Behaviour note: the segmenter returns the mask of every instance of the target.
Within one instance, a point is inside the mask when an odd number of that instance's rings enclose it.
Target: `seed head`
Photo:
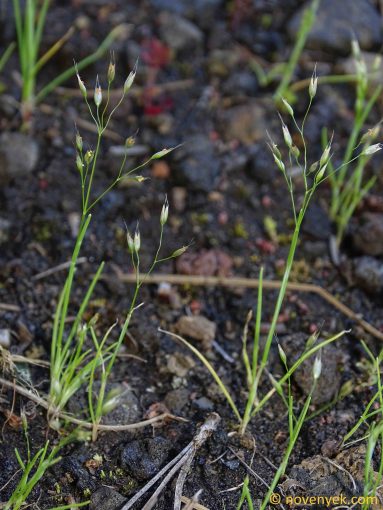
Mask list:
[[[135,143],[135,138],[132,136],[131,136],[127,138],[125,142],[125,147],[132,147]]]
[[[351,47],[354,58],[359,60],[361,57],[361,53],[359,44],[356,38],[353,38],[351,42]]]
[[[129,252],[132,253],[134,252],[134,242],[132,237],[129,231],[127,231],[127,241]]]
[[[97,108],[99,107],[102,101],[102,91],[100,85],[98,76],[97,75],[95,88],[94,95],[94,101]]]
[[[362,154],[365,155],[371,155],[381,150],[383,146],[379,143],[371,145],[364,150]]]
[[[292,145],[292,138],[289,131],[287,126],[283,123],[282,124],[282,128],[284,140],[289,149],[291,149]]]
[[[84,98],[88,97],[87,96],[87,90],[84,83],[81,79],[77,71],[76,74],[78,80],[78,84],[81,92]]]
[[[169,205],[168,200],[166,195],[165,199],[161,212],[160,218],[160,222],[161,226],[164,226],[166,224],[168,217],[169,209]]]
[[[124,94],[127,94],[131,87],[135,79],[135,78],[137,71],[138,60],[137,60],[133,69],[128,76],[124,84],[123,90]]]
[[[315,177],[315,183],[317,184],[323,179],[328,163],[328,162],[322,166],[318,172]]]
[[[137,225],[136,230],[134,236],[134,250],[137,254],[139,252],[141,244],[140,234],[138,224]]]
[[[312,100],[315,96],[317,91],[318,78],[316,72],[316,65],[315,65],[312,77],[310,81],[309,88],[309,95]]]
[[[271,143],[269,146],[274,156],[275,156],[279,159],[283,158],[282,157],[278,147],[272,140]]]
[[[278,342],[278,347],[279,355],[284,365],[286,365],[287,359],[285,351],[283,349],[279,343]]]
[[[115,77],[115,64],[111,59],[111,61],[108,68],[107,75],[108,84],[111,84],[113,81]]]
[[[319,161],[315,161],[317,162],[312,163],[309,168],[308,171],[308,173],[312,173],[316,171],[317,171],[319,165]]]
[[[83,142],[82,138],[77,130],[75,140],[77,150],[81,153],[83,148]]]
[[[321,373],[322,367],[322,363],[321,358],[320,356],[316,356],[313,366],[313,377],[315,381],[319,379]]]
[[[280,159],[273,153],[273,156],[276,163],[279,169],[284,173],[285,173],[285,166],[282,160]]]
[[[85,153],[84,160],[87,166],[88,165],[92,162],[94,156],[94,152],[93,150],[89,150]]]
[[[133,176],[131,179],[139,183],[141,183],[148,179],[148,178],[141,175],[136,175],[138,176]]]
[[[79,172],[82,173],[83,167],[84,165],[81,158],[80,154],[77,154],[76,159],[76,166]]]
[[[185,253],[188,248],[188,246],[182,246],[182,247],[176,250],[172,253],[171,257],[174,258],[178,257],[184,253]]]
[[[322,154],[320,159],[319,166],[322,167],[328,162],[330,155],[332,139],[331,139],[329,143],[327,145]]]
[[[293,145],[291,148],[291,152],[296,159],[299,157],[300,153],[300,152],[297,146]]]
[[[360,143],[366,143],[366,142],[374,140],[378,135],[380,131],[380,126],[378,123],[377,125],[370,129],[368,129],[366,133],[365,132],[361,138]]]
[[[282,97],[282,101],[287,111],[291,117],[294,117],[294,113],[293,109],[286,99]]]
[[[152,155],[151,157],[152,161],[154,159],[159,159],[163,157],[169,153],[173,150],[172,148],[168,149],[165,148],[158,152]]]

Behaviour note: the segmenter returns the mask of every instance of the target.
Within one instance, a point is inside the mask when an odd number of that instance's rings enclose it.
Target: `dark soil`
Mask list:
[[[56,0],[51,7],[43,41],[42,52],[73,24],[77,27],[74,36],[39,76],[39,87],[67,67],[94,51],[113,26],[129,22],[131,35],[115,44],[116,88],[121,87],[139,55],[140,59],[135,89],[116,114],[110,127],[113,137],[105,139],[95,190],[104,190],[119,168],[112,148],[137,132],[135,144],[145,146],[144,154],[129,161],[133,167],[155,151],[183,143],[182,148],[145,169],[146,183],[115,188],[96,208],[82,253],[86,259],[77,271],[74,310],[99,262],[105,259],[107,269],[91,303],[88,318],[99,312],[98,330],[103,331],[118,318],[122,319],[130,303],[133,288],[118,279],[119,272],[131,273],[124,222],[133,230],[139,218],[142,243],[142,266],[147,268],[156,250],[159,233],[159,216],[166,193],[171,204],[163,251],[167,254],[188,243],[194,260],[163,263],[158,271],[165,273],[184,271],[213,275],[257,277],[262,265],[267,279],[281,278],[291,232],[291,207],[283,176],[274,169],[266,144],[266,129],[280,142],[279,123],[272,97],[277,82],[262,88],[250,66],[253,58],[265,66],[288,59],[292,45],[285,27],[303,3],[296,0],[218,1],[178,2],[169,0],[121,1]],[[136,312],[122,353],[132,355],[119,360],[113,373],[113,383],[127,384],[136,409],[134,422],[165,409],[188,420],[130,432],[101,434],[97,442],[78,442],[65,448],[61,462],[48,471],[27,500],[42,509],[91,499],[105,485],[128,499],[191,441],[200,425],[213,410],[223,418],[217,431],[197,453],[183,493],[190,498],[201,489],[200,503],[210,510],[236,509],[246,471],[241,459],[269,484],[288,444],[287,408],[276,396],[250,424],[245,441],[232,434],[237,425],[233,414],[204,366],[186,350],[157,329],[171,329],[184,314],[199,314],[216,323],[215,341],[224,352],[196,343],[220,373],[242,413],[246,398],[246,380],[241,357],[241,336],[247,313],[256,306],[256,290],[182,286],[169,289],[148,284],[139,296],[144,305]],[[52,317],[65,277],[64,270],[36,280],[35,276],[70,259],[74,242],[72,228],[80,209],[80,190],[73,143],[76,118],[89,120],[74,77],[35,109],[31,138],[39,145],[39,158],[32,171],[11,173],[0,185],[0,304],[15,305],[15,310],[0,309],[0,329],[11,331],[11,353],[49,360]],[[330,401],[347,381],[354,391],[304,424],[287,470],[316,455],[330,457],[329,444],[336,447],[358,419],[376,389],[360,363],[366,356],[359,340],[365,340],[375,354],[380,350],[379,342],[321,298],[307,293],[287,292],[277,335],[291,362],[303,350],[306,339],[319,327],[322,339],[344,329],[352,330],[334,345],[325,379],[335,389],[312,405],[313,413]],[[379,153],[367,170],[378,175],[377,184],[358,209],[341,248],[341,266],[334,267],[328,248],[333,229],[327,215],[330,191],[324,185],[315,198],[304,225],[291,280],[319,284],[383,332],[382,284],[367,288],[353,273],[361,255],[371,256],[381,268],[383,252],[363,253],[354,238],[364,213],[382,213],[381,159]],[[47,431],[45,411],[4,388],[1,397],[0,500],[6,502],[18,482],[15,446],[25,459],[26,445],[18,417],[26,409],[33,453],[42,446],[47,436],[54,442],[58,435]],[[320,86],[306,131],[313,161],[321,154],[320,131],[324,125],[335,130],[336,150],[344,149],[353,119],[353,86]],[[18,132],[22,121],[12,98],[19,100],[19,89],[13,71],[18,68],[16,52],[0,76],[6,90],[0,98],[0,131]],[[335,72],[343,56],[316,45],[304,51],[293,81],[309,77],[316,61],[326,75]],[[15,37],[10,6],[0,12],[0,54]],[[48,371],[22,364],[21,375],[42,393],[47,390]],[[89,86],[98,75],[105,81],[108,56],[80,74]],[[174,483],[160,495],[156,509],[172,509]],[[270,322],[276,296],[275,291],[265,291],[264,324]],[[302,407],[307,387],[301,376],[293,385],[297,409]],[[122,502],[108,494],[91,508],[119,509]],[[283,374],[275,343],[268,368],[275,378]],[[254,503],[263,499],[265,488],[255,477],[249,476]],[[301,91],[294,106],[299,118],[307,105],[307,92]],[[94,135],[77,122],[87,148],[94,145]],[[265,217],[275,220],[278,243],[265,228]],[[368,128],[382,117],[380,103],[369,118]],[[73,414],[81,414],[84,396],[70,404]],[[178,20],[168,19],[169,13],[193,24],[188,31]],[[272,387],[265,377],[262,394]],[[341,490],[351,495],[353,489],[343,485]],[[101,463],[93,462],[96,454],[102,457]],[[380,50],[375,42],[367,50]],[[302,191],[299,176],[294,185]]]

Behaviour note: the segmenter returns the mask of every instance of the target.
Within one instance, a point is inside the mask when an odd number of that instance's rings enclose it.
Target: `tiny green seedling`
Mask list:
[[[73,33],[72,27],[41,56],[39,55],[41,41],[51,0],[44,0],[40,3],[36,0],[27,0],[23,5],[20,0],[13,0],[13,8],[16,30],[18,51],[22,81],[21,102],[21,111],[25,127],[29,125],[35,105],[42,101],[49,93],[75,73],[74,69],[70,68],[54,78],[40,90],[36,92],[36,80],[41,70],[57,53],[67,41]],[[82,69],[98,60],[108,49],[115,40],[126,30],[121,24],[114,28],[102,42],[96,51],[78,63],[78,69]],[[9,56],[9,52],[13,51],[13,47],[7,50],[1,60],[4,66],[4,58]]]

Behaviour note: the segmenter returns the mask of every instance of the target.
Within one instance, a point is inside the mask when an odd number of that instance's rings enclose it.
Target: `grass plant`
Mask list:
[[[67,277],[56,308],[52,334],[51,351],[51,365],[48,418],[51,427],[60,428],[59,414],[64,410],[68,402],[81,388],[88,387],[89,414],[94,425],[93,439],[97,438],[97,426],[100,422],[103,414],[116,403],[118,395],[106,395],[107,382],[128,329],[131,317],[137,305],[138,292],[143,282],[140,277],[140,254],[141,241],[138,225],[134,234],[127,233],[127,243],[136,276],[136,283],[131,303],[116,340],[110,341],[111,335],[117,324],[110,327],[100,340],[97,335],[95,318],[84,323],[84,314],[104,267],[103,261],[93,277],[81,303],[70,328],[66,327],[73,289],[76,266],[84,240],[91,221],[91,212],[99,201],[123,179],[129,179],[141,182],[145,178],[135,173],[150,162],[166,155],[172,149],[165,149],[154,154],[142,164],[131,170],[126,170],[127,150],[123,158],[117,175],[105,189],[97,194],[93,194],[93,187],[103,136],[114,113],[118,108],[131,88],[136,74],[135,68],[126,79],[121,98],[113,109],[108,113],[111,86],[115,73],[115,65],[112,61],[108,67],[106,95],[105,99],[97,77],[93,98],[94,106],[89,103],[87,90],[77,72],[78,83],[91,117],[97,129],[97,138],[95,150],[84,151],[83,142],[79,132],[76,136],[76,165],[80,176],[82,212],[79,231],[75,244]],[[187,248],[182,248],[165,258],[160,258],[164,229],[167,221],[169,206],[166,198],[161,212],[159,244],[153,262],[146,273],[150,274],[159,262],[180,255]],[[101,385],[96,396],[94,381],[100,369]],[[128,138],[126,148],[135,142]]]
[[[17,448],[15,448],[15,454],[21,470],[21,477],[16,487],[8,501],[4,506],[4,510],[18,510],[25,505],[30,494],[36,485],[43,476],[47,470],[61,460],[59,454],[61,449],[67,444],[73,441],[76,435],[76,431],[60,440],[55,446],[51,447],[50,442],[47,440],[44,446],[37,451],[34,455],[32,455],[28,430],[27,419],[22,412],[22,423],[26,444],[26,450],[27,458],[23,461],[21,454]],[[85,502],[79,505],[73,505],[77,508],[90,502]]]
[[[35,105],[45,98],[47,94],[74,74],[75,70],[71,68],[57,76],[39,91],[36,90],[36,81],[39,73],[46,63],[52,59],[73,33],[73,28],[71,28],[47,50],[44,54],[40,56],[40,49],[41,41],[51,0],[43,0],[39,2],[35,0],[26,0],[24,4],[19,0],[13,0],[13,9],[16,29],[19,60],[22,79],[21,102],[21,111],[25,127],[29,125]],[[99,59],[108,49],[112,43],[123,31],[123,26],[116,26],[101,43],[99,47],[95,52],[78,63],[78,69],[82,69]]]
[[[295,70],[307,40],[307,38],[315,22],[320,2],[320,0],[313,0],[309,6],[303,11],[301,22],[293,48],[287,63],[283,65],[283,72],[281,80],[274,94],[274,100],[279,101],[281,97],[288,97],[290,101],[289,92],[289,87]]]
[[[377,85],[370,96],[369,92],[371,85],[370,75],[368,71],[357,41],[353,40],[352,47],[356,70],[356,96],[354,108],[355,116],[351,133],[348,140],[339,171],[335,171],[332,161],[329,162],[329,180],[331,188],[331,195],[330,216],[336,226],[336,234],[337,244],[340,245],[350,220],[355,210],[376,181],[376,175],[365,181],[364,175],[366,166],[374,151],[370,149],[381,131],[379,124],[360,137],[362,131],[370,113],[381,93],[382,85]],[[323,130],[322,142],[324,146],[328,143],[327,131]],[[354,166],[350,165],[355,159],[354,154],[359,149],[361,154]]]
[[[182,337],[173,333],[169,333],[188,348],[201,360],[217,383],[238,421],[240,433],[244,434],[252,417],[260,411],[277,390],[280,395],[282,385],[287,382],[296,369],[308,358],[322,348],[341,337],[345,330],[318,343],[319,332],[309,338],[304,352],[298,360],[286,372],[278,381],[272,378],[273,388],[263,398],[259,393],[260,384],[267,367],[270,353],[287,288],[304,218],[311,200],[319,185],[331,177],[328,171],[331,155],[332,140],[328,142],[319,160],[310,164],[308,160],[308,150],[304,133],[304,126],[317,90],[317,77],[314,71],[309,86],[309,103],[301,125],[296,122],[293,107],[283,98],[284,106],[300,137],[302,153],[294,143],[288,127],[281,118],[282,131],[284,142],[288,151],[288,160],[291,167],[295,164],[300,168],[304,191],[302,197],[297,196],[291,175],[282,159],[281,153],[277,145],[270,139],[270,149],[278,168],[283,176],[289,191],[293,215],[294,227],[283,276],[263,349],[260,348],[260,328],[263,312],[263,269],[260,270],[259,282],[252,351],[249,357],[247,344],[248,326],[251,318],[250,314],[245,325],[242,344],[242,356],[246,377],[248,391],[243,413],[241,413],[234,399],[213,366],[201,352]],[[380,145],[373,145],[353,158],[353,162],[363,156],[367,150],[374,151],[380,150]],[[347,162],[332,170],[333,173],[339,171]],[[290,434],[294,431],[290,424]]]

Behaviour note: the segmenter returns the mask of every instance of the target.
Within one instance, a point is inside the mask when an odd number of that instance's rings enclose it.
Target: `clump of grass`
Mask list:
[[[329,180],[331,188],[331,194],[330,216],[336,226],[336,236],[337,244],[340,245],[350,220],[355,210],[376,181],[376,175],[366,181],[364,177],[365,168],[372,155],[380,148],[380,144],[373,144],[380,132],[380,123],[360,137],[361,132],[371,111],[382,91],[382,85],[377,86],[369,96],[371,85],[370,75],[367,71],[366,64],[362,56],[357,40],[352,40],[352,48],[356,70],[356,96],[354,108],[355,115],[352,130],[343,157],[342,165],[337,172],[331,160],[329,163]],[[325,146],[328,142],[327,133],[324,129],[322,140]],[[356,150],[360,150],[359,156],[354,156]],[[357,159],[355,166],[350,165]]]
[[[308,149],[304,133],[305,123],[317,90],[318,80],[315,71],[309,85],[309,103],[301,124],[297,123],[293,108],[285,99],[282,100],[292,123],[296,129],[301,141],[302,153],[293,142],[293,138],[285,122],[281,119],[283,139],[288,152],[288,162],[291,167],[295,164],[300,168],[304,191],[302,197],[297,196],[292,178],[287,165],[283,160],[281,152],[276,144],[270,138],[270,148],[276,164],[284,178],[289,192],[292,209],[294,229],[282,279],[271,322],[263,349],[260,348],[260,334],[263,311],[263,269],[260,270],[252,352],[248,354],[248,327],[253,315],[250,312],[244,330],[242,348],[242,356],[248,391],[243,413],[239,411],[235,400],[215,369],[202,353],[179,335],[171,334],[191,350],[202,361],[217,383],[238,421],[240,434],[244,434],[250,421],[264,406],[277,391],[281,396],[281,390],[282,385],[289,382],[291,376],[303,362],[322,348],[341,337],[345,330],[318,343],[319,333],[313,334],[308,340],[305,351],[301,356],[286,372],[278,381],[271,377],[273,388],[263,398],[259,392],[260,384],[267,367],[271,348],[275,336],[276,328],[285,296],[300,236],[301,228],[304,218],[312,198],[319,186],[331,177],[328,170],[330,165],[332,140],[328,142],[319,160],[310,164],[308,158]],[[333,173],[339,171],[347,162],[334,169]],[[363,156],[363,152],[352,159],[355,160]],[[293,429],[290,423],[290,432],[293,436]]]
[[[72,35],[74,30],[73,26],[40,57],[40,45],[46,22],[46,17],[51,1],[47,0],[40,2],[36,0],[28,0],[23,4],[18,0],[13,0],[13,9],[16,29],[18,50],[22,80],[21,103],[21,111],[25,127],[30,123],[30,118],[36,104],[45,98],[49,93],[75,73],[74,69],[69,69],[57,76],[39,91],[36,91],[36,81],[41,70],[56,54]],[[124,28],[122,25],[114,28],[102,42],[95,52],[78,63],[78,68],[81,69],[91,64],[100,58],[108,49],[114,40],[123,33]],[[7,52],[2,59],[6,56]]]
[[[294,72],[307,40],[307,38],[315,22],[320,2],[320,0],[313,0],[311,4],[304,10],[294,46],[288,61],[284,66],[282,78],[274,94],[274,100],[279,101],[281,97],[287,97],[289,92],[289,87]]]
[[[366,353],[368,358],[365,364],[368,380],[365,385],[369,387],[376,384],[377,390],[367,404],[362,414],[357,422],[343,438],[342,446],[346,447],[361,441],[366,441],[366,450],[364,466],[364,477],[363,490],[364,502],[361,509],[366,510],[372,506],[372,504],[376,505],[381,496],[378,495],[378,491],[382,489],[383,469],[383,387],[381,377],[381,362],[383,359],[383,349],[376,357],[362,340],[362,345]],[[367,432],[361,437],[351,440],[360,430],[363,427],[367,428]],[[378,471],[376,472],[373,465],[373,458],[376,451],[378,455]]]
[[[26,443],[26,450],[27,458],[23,461],[21,454],[17,448],[15,448],[15,454],[22,474],[20,479],[8,502],[4,505],[4,510],[18,510],[25,505],[30,494],[39,481],[44,475],[46,471],[61,460],[59,453],[62,448],[67,444],[75,440],[78,431],[76,431],[60,440],[55,446],[51,447],[50,442],[46,441],[45,445],[32,455],[28,430],[28,426],[26,417],[24,413],[21,414],[24,435]],[[89,504],[89,501],[79,504],[70,505],[77,508]]]
[[[134,234],[127,233],[127,243],[136,277],[136,283],[130,307],[122,324],[117,340],[110,342],[111,334],[117,324],[110,327],[100,340],[96,332],[96,318],[84,323],[84,314],[104,267],[103,261],[99,266],[86,292],[70,328],[66,327],[73,289],[76,266],[85,237],[91,221],[91,212],[101,199],[123,179],[130,179],[141,182],[145,178],[135,173],[151,161],[158,159],[169,153],[171,149],[164,149],[154,154],[142,164],[131,170],[126,170],[127,149],[123,158],[117,175],[103,191],[94,196],[93,185],[98,163],[103,136],[113,115],[132,86],[136,73],[135,67],[125,81],[121,97],[116,106],[108,113],[111,86],[115,75],[115,65],[112,61],[108,67],[106,97],[97,78],[93,96],[94,107],[90,104],[86,88],[77,71],[78,83],[91,117],[97,129],[96,149],[85,151],[82,137],[77,132],[75,144],[77,153],[76,164],[80,179],[82,211],[79,231],[75,244],[68,274],[56,308],[52,333],[49,402],[48,418],[50,426],[57,429],[61,427],[59,416],[65,408],[68,402],[81,388],[88,387],[88,398],[90,418],[93,424],[93,439],[97,438],[97,427],[103,415],[118,402],[118,395],[106,395],[106,386],[117,356],[129,326],[132,315],[137,305],[138,292],[143,282],[140,276],[140,258],[141,240],[138,225]],[[151,273],[158,263],[180,255],[187,248],[181,248],[165,258],[160,258],[164,230],[168,217],[169,205],[166,199],[162,209],[159,228],[159,244],[154,258],[147,272]],[[101,384],[96,393],[94,381],[100,371]],[[130,137],[126,144],[126,149],[133,142]]]

